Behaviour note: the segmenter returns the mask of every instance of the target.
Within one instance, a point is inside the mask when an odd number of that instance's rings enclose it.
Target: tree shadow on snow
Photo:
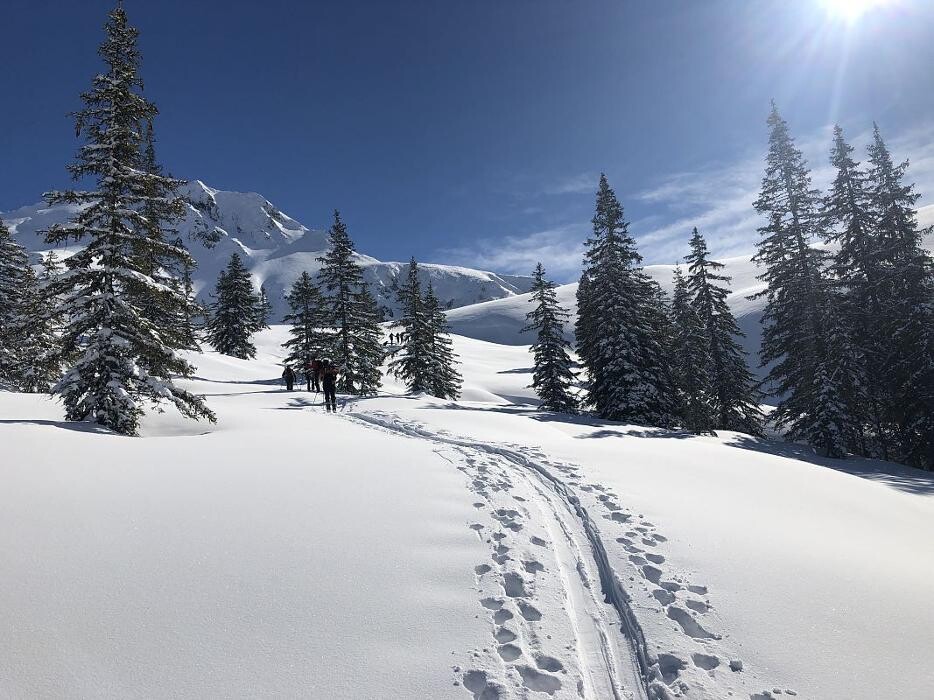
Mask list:
[[[43,419],[0,419],[0,425],[29,425],[46,426],[58,428],[75,432],[116,436],[117,434],[111,430],[99,424],[85,421],[59,421]]]
[[[857,457],[842,459],[823,458],[806,445],[738,434],[733,440],[723,443],[729,446],[790,458],[829,468],[833,470],[879,483],[903,492],[921,495],[934,494],[934,474],[919,469],[881,460]]]
[[[270,407],[266,410],[303,410],[307,408],[319,407],[324,405],[322,394],[320,399],[308,398],[301,396],[292,397],[286,406]]]

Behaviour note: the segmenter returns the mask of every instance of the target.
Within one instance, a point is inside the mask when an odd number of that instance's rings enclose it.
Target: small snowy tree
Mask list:
[[[401,316],[398,323],[403,333],[403,349],[401,355],[390,363],[390,368],[394,374],[405,382],[410,392],[416,393],[431,391],[431,381],[430,349],[426,341],[432,336],[428,327],[430,322],[424,306],[417,262],[413,257],[409,263],[405,282],[399,286],[397,294],[401,310]]]
[[[22,294],[30,272],[26,250],[15,242],[8,228],[0,218],[0,386],[11,388],[21,385],[20,367],[23,352],[18,338],[24,312]]]
[[[711,383],[709,371],[710,365],[709,343],[706,331],[692,303],[688,286],[679,266],[674,271],[674,291],[671,309],[673,332],[673,370],[680,397],[680,406],[685,428],[696,434],[712,433],[716,423],[716,412],[713,405]]]
[[[43,270],[40,276],[36,275],[30,266],[26,268],[21,293],[21,304],[20,313],[12,332],[19,352],[16,375],[19,388],[27,393],[48,393],[62,375],[62,356],[59,346],[59,337],[62,325],[61,320],[55,311],[56,303],[46,293],[50,280],[56,269],[54,255],[50,252],[43,260]]]
[[[260,298],[258,308],[258,322],[261,326],[261,329],[269,329],[269,322],[272,312],[272,305],[268,297],[265,285],[261,285],[260,290]]]
[[[329,345],[328,318],[321,293],[313,279],[306,271],[294,282],[286,298],[290,311],[282,320],[290,326],[289,339],[282,344],[288,353],[285,362],[303,367],[309,359],[323,355]]]
[[[762,414],[759,408],[760,397],[746,362],[745,355],[737,339],[743,336],[726,301],[730,277],[719,273],[725,265],[710,259],[704,237],[694,228],[690,244],[691,252],[685,259],[689,266],[686,284],[691,303],[706,339],[709,366],[705,369],[709,382],[710,396],[715,412],[715,428],[757,434],[761,433]]]
[[[534,365],[532,385],[541,401],[540,409],[563,413],[572,413],[576,411],[577,401],[572,391],[575,378],[569,353],[570,344],[564,336],[564,326],[571,315],[559,305],[555,291],[556,285],[546,278],[543,265],[539,262],[534,270],[530,301],[535,307],[525,315],[528,323],[523,332],[536,332],[536,338],[530,349],[534,358]]]
[[[427,335],[424,343],[428,351],[427,363],[429,380],[428,393],[439,398],[455,400],[459,397],[463,379],[456,368],[456,358],[453,348],[453,343],[449,335],[446,316],[429,280],[428,286],[423,304],[424,314],[427,321],[425,328]]]
[[[263,328],[260,319],[260,298],[254,290],[250,273],[244,266],[238,253],[233,253],[226,269],[220,272],[215,289],[215,300],[210,309],[210,319],[207,326],[207,335],[209,343],[220,353],[243,359],[255,358],[256,349],[252,342],[252,335]]]
[[[73,221],[51,227],[46,233],[48,242],[81,241],[86,246],[65,261],[66,271],[54,278],[49,286],[51,295],[61,298],[60,313],[68,319],[62,338],[63,350],[79,356],[52,391],[63,398],[68,420],[92,419],[122,434],[136,434],[145,401],[156,406],[170,401],[184,416],[215,420],[202,398],[177,387],[172,375],[190,376],[194,369],[178,355],[168,333],[140,310],[141,298],[175,299],[175,289],[150,275],[142,261],[148,258],[163,261],[181,259],[187,254],[152,233],[178,215],[182,205],[175,193],[176,181],[146,171],[142,150],[145,139],[142,128],[156,116],[156,107],[142,96],[138,67],[137,30],[129,25],[125,10],[120,5],[110,13],[105,38],[99,52],[108,70],[94,78],[91,90],[83,94],[84,107],[76,113],[76,132],[85,139],[74,164],[68,167],[75,180],[96,179],[96,190],[47,193],[49,204],[67,203],[79,206]]]
[[[344,393],[374,393],[380,382],[374,379],[374,367],[379,368],[382,363],[382,357],[377,358],[373,345],[374,332],[378,342],[379,334],[378,319],[379,313],[374,297],[364,288],[362,268],[357,261],[354,245],[338,212],[334,211],[334,221],[329,231],[329,248],[326,254],[317,259],[323,263],[318,275],[326,292],[325,300],[335,332],[331,350],[334,360],[341,369],[338,387]]]

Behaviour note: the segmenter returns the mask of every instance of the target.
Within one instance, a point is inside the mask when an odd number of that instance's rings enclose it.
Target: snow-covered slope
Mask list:
[[[521,345],[531,343],[530,337],[520,331],[526,325],[525,314],[531,309],[529,294],[524,294],[455,309],[448,313],[448,319],[454,333],[499,344]],[[754,358],[761,340],[760,319],[764,300],[749,300],[748,296],[762,289],[762,284],[755,276],[760,273],[748,257],[736,257],[721,260],[725,264],[724,273],[733,277],[728,302],[736,317],[741,330],[745,333],[744,347]],[[568,340],[573,340],[573,323],[576,316],[576,299],[577,283],[558,286],[557,293],[559,302],[572,313],[571,322],[565,327]],[[645,268],[646,272],[671,294],[673,286],[672,281],[674,265],[653,265]]]
[[[308,228],[285,214],[259,194],[221,191],[196,180],[185,185],[184,194],[191,201],[179,230],[198,263],[194,281],[203,299],[207,300],[219,273],[233,252],[239,252],[253,275],[257,286],[264,284],[274,306],[274,316],[279,317],[285,312],[284,294],[303,270],[313,274],[321,267],[316,259],[327,247],[326,232]],[[440,299],[450,308],[511,296],[529,290],[530,279],[521,277],[502,277],[493,273],[461,267],[436,264],[424,264],[422,274],[425,279],[431,279]],[[49,248],[41,232],[53,224],[67,221],[76,212],[73,205],[48,206],[37,204],[0,214],[20,243],[36,256]],[[362,254],[357,257],[365,269],[365,275],[380,303],[392,312],[398,309],[394,285],[405,264],[380,261]],[[59,250],[66,255],[71,248],[66,246]]]
[[[934,481],[930,474],[870,460],[824,461],[795,446],[733,434],[699,437],[593,420],[541,414],[531,407],[529,348],[455,337],[465,379],[464,399],[458,403],[404,395],[390,377],[380,398],[341,398],[338,415],[323,414],[319,395],[283,391],[278,383],[284,327],[274,327],[258,336],[259,357],[250,363],[210,353],[190,355],[199,372],[190,387],[205,394],[220,418],[216,426],[185,422],[170,413],[145,417],[143,439],[124,438],[61,420],[61,407],[43,397],[0,392],[0,572],[0,697],[223,697],[572,699],[647,698],[641,671],[647,668],[654,698],[927,700],[934,682],[928,651],[934,647],[934,552],[928,540],[934,523]]]

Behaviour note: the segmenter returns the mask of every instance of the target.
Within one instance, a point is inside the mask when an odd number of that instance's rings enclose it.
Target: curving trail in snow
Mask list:
[[[489,671],[489,661],[464,672],[464,686],[478,698],[498,698],[517,674],[523,688],[553,695],[563,690],[573,691],[568,696],[599,700],[605,698],[660,698],[651,680],[657,672],[651,666],[643,634],[597,530],[588,513],[570,487],[555,472],[576,476],[575,467],[536,460],[518,450],[437,432],[383,411],[362,412],[351,409],[344,417],[363,424],[437,444],[451,462],[468,475],[471,489],[485,501],[474,504],[479,509],[488,509],[497,529],[489,537],[494,565],[482,564],[475,568],[478,577],[496,577],[503,594],[484,597],[480,603],[493,614],[494,634],[500,659],[498,677]],[[551,657],[543,651],[542,638],[553,639],[568,636],[563,648]],[[550,614],[563,609],[564,619],[543,621],[543,612],[533,605],[540,600],[561,603],[540,606]],[[578,677],[574,688],[567,688],[561,677],[571,671]],[[469,525],[483,538],[488,526],[478,522]],[[542,550],[547,550],[549,562],[545,564]],[[534,660],[535,667],[523,662]],[[542,534],[529,534],[533,528]]]

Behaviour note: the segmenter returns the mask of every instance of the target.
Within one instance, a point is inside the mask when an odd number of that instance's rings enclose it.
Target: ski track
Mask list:
[[[493,647],[470,651],[473,667],[465,671],[455,665],[456,679],[478,700],[528,696],[529,691],[593,700],[616,699],[668,700],[689,695],[705,699],[729,695],[757,700],[783,694],[781,688],[749,693],[746,683],[757,684],[762,680],[743,669],[743,663],[722,648],[706,586],[694,584],[670,569],[658,548],[667,541],[645,517],[622,507],[616,494],[598,483],[585,483],[578,466],[549,460],[541,450],[517,445],[501,445],[471,440],[381,411],[361,412],[352,401],[341,416],[368,427],[436,443],[437,453],[467,475],[469,488],[477,495],[478,520],[467,525],[491,548],[491,564],[481,563],[474,568],[481,605],[491,618]],[[635,609],[657,624],[669,624],[684,636],[685,644],[676,650],[650,649]],[[631,568],[633,590],[627,592],[622,583],[623,573],[614,569],[602,535],[613,538],[614,560]],[[549,620],[558,609],[563,609],[562,620]],[[534,603],[543,601],[551,603],[543,612]],[[632,600],[637,591],[644,595],[645,603]],[[606,521],[605,533],[593,518]]]
[[[579,500],[548,468],[519,451],[502,446],[474,442],[405,422],[392,414],[349,412],[344,417],[369,426],[438,443],[439,453],[467,474],[472,491],[485,500],[474,504],[479,511],[489,509],[489,526],[479,521],[468,525],[490,544],[492,564],[478,564],[475,568],[482,605],[492,617],[496,656],[488,650],[471,652],[475,660],[484,660],[483,669],[470,669],[462,674],[463,685],[478,699],[489,700],[509,696],[509,686],[521,697],[530,690],[554,695],[560,690],[588,700],[654,698],[648,679],[656,674],[650,665],[644,638],[592,522]],[[542,599],[559,600],[567,617],[560,620],[546,620],[558,605],[541,612],[533,603]],[[576,475],[574,467],[551,464],[547,466]],[[536,575],[554,566],[554,577]],[[534,495],[531,503],[519,493]],[[559,638],[564,642],[563,648],[554,648]]]

